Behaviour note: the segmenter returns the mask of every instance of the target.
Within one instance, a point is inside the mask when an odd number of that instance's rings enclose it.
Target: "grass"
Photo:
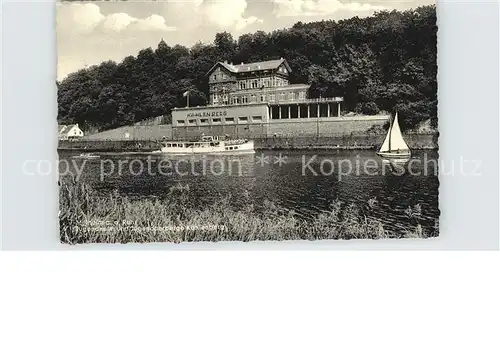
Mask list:
[[[203,209],[194,209],[188,205],[189,200],[185,190],[172,188],[169,199],[146,199],[132,200],[115,192],[107,196],[103,196],[86,183],[71,181],[60,184],[60,212],[59,217],[61,242],[68,244],[95,243],[129,243],[201,241],[243,241],[268,240],[362,239],[407,238],[425,238],[437,235],[437,227],[430,231],[422,228],[418,219],[421,214],[421,207],[410,208],[406,214],[411,220],[408,228],[400,233],[389,232],[380,221],[369,217],[370,211],[377,206],[377,200],[370,199],[364,207],[337,201],[332,202],[329,211],[318,214],[314,219],[307,221],[298,218],[294,212],[285,210],[268,201],[264,203],[264,210],[256,212],[251,204],[242,209],[235,209],[231,204],[231,198],[224,198]]]

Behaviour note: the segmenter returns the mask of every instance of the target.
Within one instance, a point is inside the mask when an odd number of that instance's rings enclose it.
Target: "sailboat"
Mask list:
[[[399,125],[397,111],[394,118],[394,122],[390,121],[390,127],[388,131],[387,135],[379,151],[377,154],[383,158],[394,160],[405,160],[411,158],[411,152],[407,144],[403,138]]]

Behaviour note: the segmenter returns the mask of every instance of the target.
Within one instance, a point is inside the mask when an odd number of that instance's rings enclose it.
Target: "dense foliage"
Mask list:
[[[253,205],[249,192],[241,194],[246,201],[244,208],[236,208],[232,197],[222,197],[214,200],[213,205],[198,209],[193,207],[188,191],[177,185],[170,188],[168,197],[151,199],[131,199],[115,191],[107,196],[100,196],[96,189],[87,183],[81,183],[71,178],[62,180],[59,193],[60,207],[59,221],[61,242],[67,244],[110,243],[131,243],[220,241],[323,240],[425,238],[438,236],[439,228],[437,219],[432,223],[426,223],[425,217],[419,204],[401,211],[405,219],[397,230],[389,229],[377,216],[378,201],[373,198],[364,203],[344,203],[338,200],[331,203],[328,211],[324,211],[306,221],[300,218],[296,214],[268,200],[264,200],[259,210]]]
[[[228,32],[218,33],[212,45],[196,44],[191,49],[178,45],[171,47],[161,40],[156,50],[149,48],[141,50],[136,57],[128,56],[120,64],[110,61],[71,74],[58,84],[59,119],[61,123],[76,122],[87,129],[96,127],[103,129],[129,124],[151,117],[169,113],[173,107],[186,105],[182,93],[188,89],[192,90],[191,105],[202,105],[207,103],[208,87],[206,73],[216,61],[249,62],[286,57],[293,71],[291,77],[292,83],[309,82],[311,86],[310,97],[324,96],[345,96],[344,109],[369,114],[377,113],[381,110],[390,111],[398,110],[403,128],[410,128],[430,118],[433,126],[437,126],[437,38],[437,30],[435,6],[425,6],[404,12],[384,11],[367,18],[356,17],[336,22],[331,20],[304,24],[298,21],[292,28],[267,33],[260,31],[253,34],[243,34],[236,42]]]

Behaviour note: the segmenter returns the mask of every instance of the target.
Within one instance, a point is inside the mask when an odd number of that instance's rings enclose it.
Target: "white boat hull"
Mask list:
[[[171,142],[160,149],[160,152],[164,154],[179,155],[208,154],[251,154],[255,153],[254,144],[253,140],[239,143],[229,143],[221,141],[214,145],[210,145],[209,143],[185,142]]]
[[[411,153],[409,151],[407,152],[399,152],[401,153],[395,152],[377,152],[377,156],[378,155],[383,158],[392,159],[406,159],[411,157]]]

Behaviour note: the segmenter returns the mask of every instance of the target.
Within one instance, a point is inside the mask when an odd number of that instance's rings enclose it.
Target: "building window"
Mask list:
[[[241,81],[240,83],[239,81],[239,85],[240,89],[246,89],[246,83],[245,81]]]
[[[248,117],[239,117],[238,120],[240,122],[246,122],[244,123],[248,122]]]
[[[268,94],[268,101],[273,102],[274,102],[275,98],[274,94],[270,94],[269,96]]]
[[[208,119],[200,119],[200,124],[208,124]]]
[[[294,93],[293,92],[289,92],[288,96],[289,100],[294,100]]]
[[[257,122],[262,122],[262,117],[260,116],[252,116],[252,122],[256,123]]]
[[[212,123],[220,123],[221,121],[221,119],[219,118],[213,118],[212,121]]]
[[[188,119],[188,124],[192,125],[196,124],[196,120],[194,119],[190,119],[189,121]]]
[[[258,88],[258,80],[252,80],[251,86],[253,87],[251,88]]]
[[[300,91],[299,94],[299,99],[305,99],[305,92],[304,91]]]
[[[216,94],[213,95],[213,100],[214,102],[218,102],[218,95]]]
[[[260,95],[260,100],[261,102],[265,101],[265,96],[264,95]]]
[[[184,120],[179,120],[178,119],[177,124],[182,125],[184,125]]]
[[[256,102],[256,96],[255,95],[251,95],[251,102],[254,103]]]
[[[234,118],[232,117],[226,117],[225,119],[225,123],[231,124],[234,123]]]
[[[249,103],[248,102],[248,96],[245,95],[241,97],[242,103],[243,104]]]

